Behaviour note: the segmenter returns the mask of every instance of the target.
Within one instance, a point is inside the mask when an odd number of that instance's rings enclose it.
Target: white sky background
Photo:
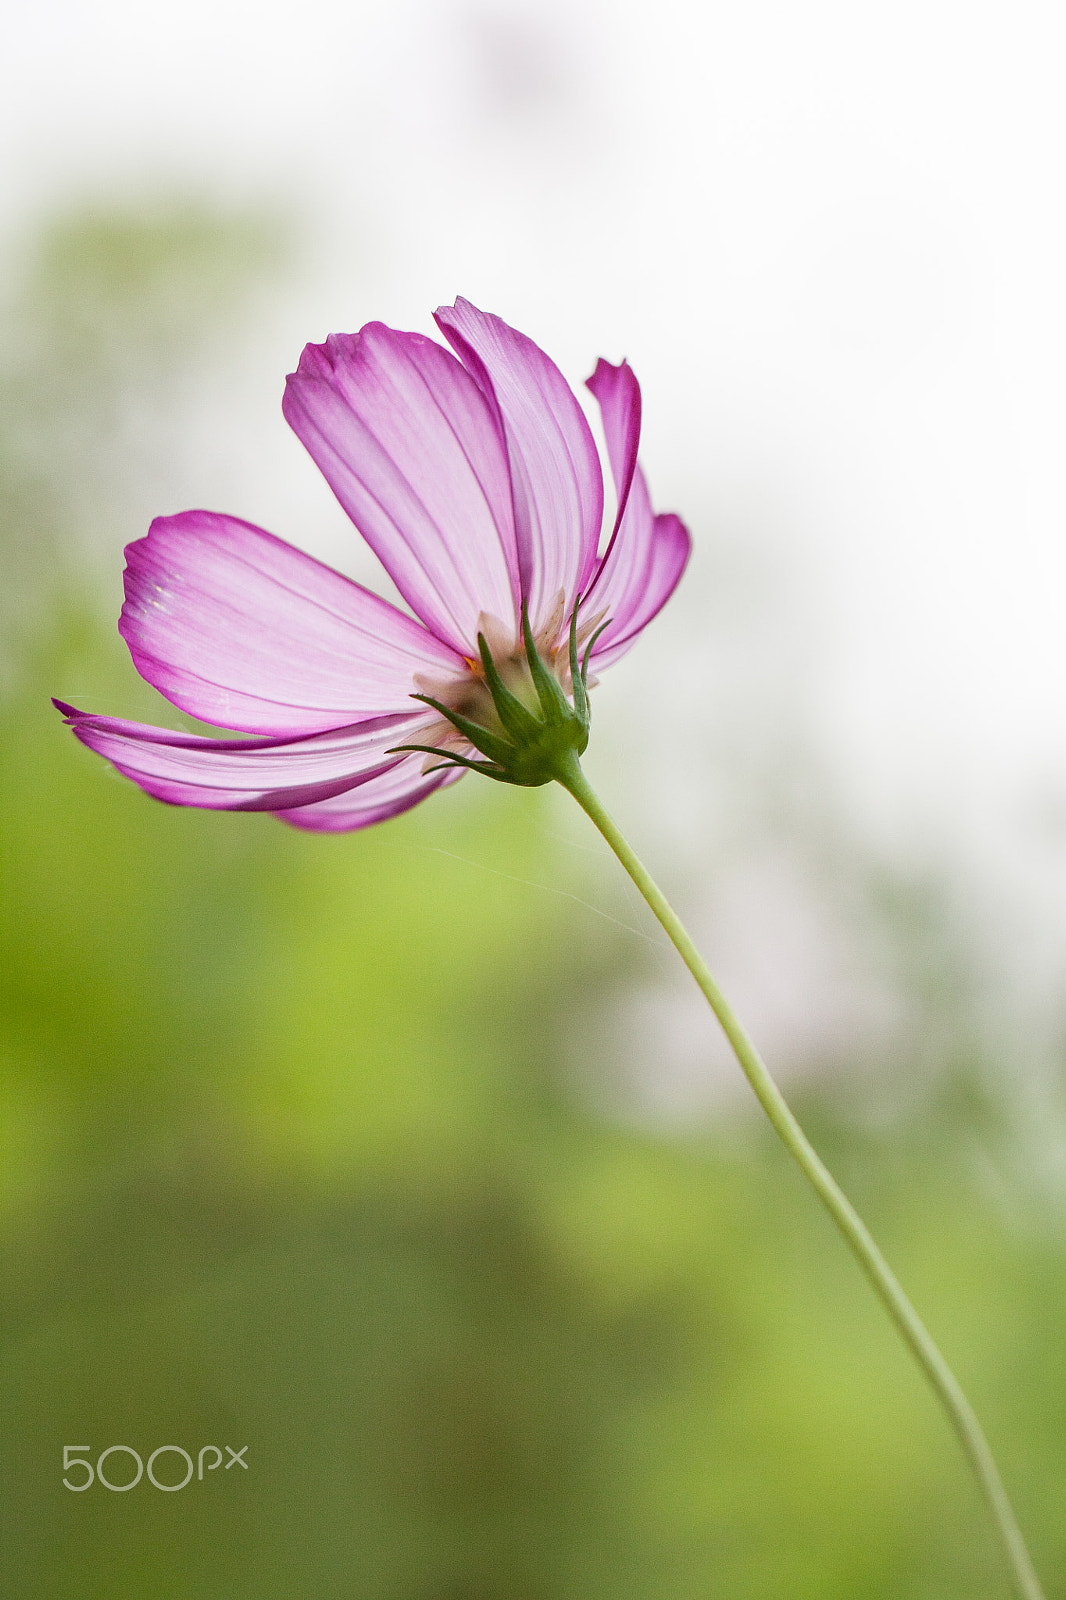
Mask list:
[[[601,355],[632,360],[645,392],[645,456],[659,504],[688,516],[698,544],[688,596],[618,671],[623,689],[604,699],[604,725],[621,730],[621,694],[631,689],[665,759],[680,725],[735,715],[729,704],[794,706],[848,808],[882,838],[939,840],[1023,888],[1066,948],[1066,21],[1053,0],[909,0],[857,5],[850,0],[655,0],[477,0],[472,3],[196,0],[147,7],[132,0],[7,0],[0,71],[0,145],[6,154],[1,216],[8,228],[65,200],[185,186],[220,196],[295,199],[307,221],[310,276],[298,330],[269,351],[273,386],[253,424],[266,470],[248,473],[241,502],[223,505],[300,542],[300,505],[334,515],[286,440],[276,403],[302,341],[373,318],[425,329],[431,307],[461,292],[533,334],[578,382]],[[768,579],[765,609],[729,618],[729,562],[749,560]],[[681,661],[687,682],[662,713],[642,685]],[[190,470],[186,503],[206,498]],[[732,626],[730,655],[710,633]]]

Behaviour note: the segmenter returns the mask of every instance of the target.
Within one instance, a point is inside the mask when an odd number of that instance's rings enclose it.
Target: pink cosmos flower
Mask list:
[[[494,667],[521,700],[531,687],[522,624],[562,693],[585,702],[571,672],[571,619],[580,604],[576,640],[594,674],[621,657],[670,596],[689,558],[690,536],[676,515],[655,515],[637,458],[642,400],[632,369],[600,360],[588,384],[600,407],[619,508],[606,550],[599,555],[605,497],[599,456],[586,417],[558,369],[530,339],[461,299],[434,319],[452,348],[377,323],[306,348],[285,389],[284,414],[409,607],[413,616],[259,528],[226,515],[196,510],[158,519],[126,552],[125,601],[119,625],[139,673],[177,707],[204,721],[254,737],[216,739],[85,713],[56,701],[78,738],[155,797],[172,804],[271,812],[303,828],[331,831],[359,828],[398,814],[458,777],[475,752],[450,715],[497,726],[484,675]],[[413,745],[441,752],[441,759],[396,748]]]

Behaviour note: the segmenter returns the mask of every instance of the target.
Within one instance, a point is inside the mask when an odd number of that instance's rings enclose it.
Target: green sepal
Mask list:
[[[523,603],[521,615],[522,635],[531,676],[547,723],[552,726],[560,726],[573,715],[573,710],[558,681],[545,665],[538,652],[529,621],[527,606]]]
[[[581,665],[580,676],[587,695],[587,676],[589,663],[592,650],[596,642],[610,624],[613,619],[608,617],[597,627],[587,642]]]
[[[574,700],[574,707],[586,730],[590,724],[590,716],[585,675],[579,666],[577,650],[577,623],[578,601],[571,614],[568,647],[572,689]]]
[[[402,753],[422,753],[444,757],[436,766],[426,770],[425,775],[455,767],[460,767],[479,772],[488,777],[504,782],[520,784],[521,780],[514,778],[502,768],[490,762],[477,762],[453,752],[443,750],[439,747],[414,744],[393,747],[385,754]]]
[[[505,739],[427,695],[414,693],[413,698],[430,706],[442,715],[478,749],[494,763],[505,765],[513,750],[513,746]]]
[[[516,742],[528,741],[536,736],[540,726],[537,718],[505,684],[496,666],[484,634],[478,633],[478,642],[486,683],[501,723]]]

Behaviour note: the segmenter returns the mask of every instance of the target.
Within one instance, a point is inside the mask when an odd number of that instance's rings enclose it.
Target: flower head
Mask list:
[[[158,519],[126,552],[125,601],[119,625],[140,674],[176,706],[209,723],[253,737],[215,739],[84,713],[56,701],[79,739],[161,801],[218,809],[269,811],[302,827],[333,832],[362,827],[404,811],[473,765],[521,784],[548,781],[553,749],[585,747],[588,678],[621,657],[673,592],[689,556],[690,536],[676,515],[654,515],[639,464],[640,390],[630,367],[600,361],[588,385],[600,406],[619,510],[601,556],[604,491],[598,452],[582,409],[554,363],[527,337],[461,299],[435,315],[450,350],[426,337],[375,324],[306,348],[286,387],[283,412],[357,528],[378,556],[413,616],[270,534],[236,518],[198,510]]]

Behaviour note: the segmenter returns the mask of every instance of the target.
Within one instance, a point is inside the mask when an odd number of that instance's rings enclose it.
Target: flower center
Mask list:
[[[521,647],[496,619],[483,615],[479,619],[479,661],[467,657],[467,670],[458,677],[435,683],[418,681],[416,697],[440,713],[440,721],[425,730],[426,743],[397,748],[426,752],[425,772],[449,765],[472,767],[498,780],[533,787],[560,777],[587,746],[589,731],[587,688],[588,654],[595,639],[597,618],[580,630],[587,642],[584,662],[580,661],[576,605],[565,641],[559,639],[564,600],[560,594],[557,612],[535,638],[523,607]],[[476,751],[488,760],[475,760]]]

